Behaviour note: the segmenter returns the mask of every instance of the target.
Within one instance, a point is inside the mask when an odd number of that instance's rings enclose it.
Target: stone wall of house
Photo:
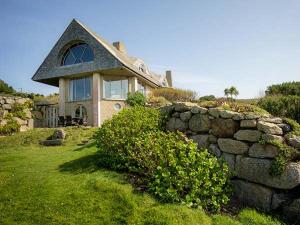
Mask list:
[[[261,144],[263,140],[277,140],[284,142],[300,151],[300,137],[286,135],[291,129],[289,125],[284,123],[282,119],[268,116],[257,115],[253,113],[239,113],[217,108],[204,108],[192,103],[177,103],[170,106],[167,106],[161,109],[168,112],[170,116],[166,124],[167,130],[172,131],[178,130],[184,133],[191,139],[198,144],[198,148],[206,148],[218,158],[223,158],[227,163],[234,176],[232,180],[235,196],[247,205],[255,207],[265,211],[276,210],[282,210],[290,215],[296,215],[300,216],[300,162],[292,162],[288,164],[284,172],[281,176],[274,176],[270,175],[270,165],[280,150],[276,146],[269,144]]]
[[[0,126],[6,125],[7,121],[5,118],[6,115],[11,112],[15,104],[26,104],[24,103],[31,100],[27,98],[25,98],[14,96],[0,96]],[[27,118],[23,119],[16,117],[14,117],[14,120],[16,120],[20,126],[20,131],[26,131],[33,128],[33,124],[34,122],[32,116],[31,109],[27,108],[23,110]]]

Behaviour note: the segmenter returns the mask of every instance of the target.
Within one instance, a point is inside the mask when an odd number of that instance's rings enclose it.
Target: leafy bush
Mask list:
[[[258,103],[258,105],[262,108],[266,110],[270,113],[275,116],[287,117],[295,120],[300,123],[300,96],[270,96],[268,97],[262,98]]]
[[[127,96],[126,103],[127,104],[131,106],[144,106],[146,102],[146,97],[140,92],[131,93],[129,92]]]
[[[207,96],[203,96],[199,98],[199,101],[212,101],[216,99],[217,98],[213,95],[205,95]]]
[[[284,95],[286,96],[291,95],[295,95],[300,96],[300,82],[285,82],[285,83],[274,85],[268,86],[266,91],[265,92],[266,95]]]
[[[14,94],[16,91],[4,81],[1,79],[0,80],[0,93],[10,94]]]
[[[150,96],[149,97],[147,100],[147,103],[151,105],[152,106],[159,106],[157,107],[168,105],[166,104],[170,104],[170,102],[163,97],[161,96],[158,97]]]
[[[1,126],[0,127],[0,135],[10,135],[14,133],[19,131],[20,127],[20,126],[17,122],[17,121],[13,119],[13,115],[9,113],[5,116],[6,124]]]
[[[140,107],[134,107],[136,108],[126,109],[113,117],[112,120],[106,121],[99,129],[95,136],[101,158],[100,165],[114,169],[129,172],[138,175],[140,181],[147,185],[149,191],[155,195],[163,202],[181,202],[193,206],[200,206],[210,210],[219,210],[221,204],[227,203],[229,190],[229,176],[228,167],[222,163],[218,163],[217,159],[209,154],[206,150],[198,151],[196,144],[191,141],[186,141],[181,133],[161,132],[161,118],[158,110]]]
[[[177,88],[159,88],[157,89],[153,89],[152,91],[152,95],[155,97],[163,97],[167,100],[171,102],[182,101],[191,101],[195,100],[197,94],[194,91],[181,89]]]

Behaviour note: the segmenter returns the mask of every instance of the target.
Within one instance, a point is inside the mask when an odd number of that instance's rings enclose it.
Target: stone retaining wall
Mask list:
[[[192,103],[178,103],[165,107],[161,109],[167,111],[170,116],[166,124],[167,130],[174,131],[178,130],[184,132],[186,135],[197,143],[199,148],[206,148],[213,154],[219,158],[223,158],[228,164],[230,169],[235,175],[232,181],[236,197],[249,206],[253,206],[265,211],[276,210],[283,209],[285,213],[297,210],[300,217],[300,208],[298,202],[300,202],[300,163],[293,162],[288,164],[284,172],[281,176],[271,176],[269,172],[272,161],[278,154],[279,150],[276,146],[269,144],[260,144],[262,140],[278,140],[286,143],[299,150],[300,150],[300,137],[284,135],[291,130],[289,125],[284,123],[282,119],[268,116],[257,115],[253,113],[239,113],[217,108],[204,108]]]
[[[6,124],[7,122],[5,118],[5,114],[6,115],[11,112],[11,111],[15,104],[25,104],[25,102],[30,101],[32,101],[28,98],[24,98],[15,96],[0,96],[0,126],[2,126]],[[17,117],[14,117],[14,120],[16,120],[20,126],[20,131],[25,131],[29,129],[33,128],[33,120],[31,110],[31,109],[26,108],[28,109],[24,109],[24,113],[26,114],[26,119],[22,119]]]

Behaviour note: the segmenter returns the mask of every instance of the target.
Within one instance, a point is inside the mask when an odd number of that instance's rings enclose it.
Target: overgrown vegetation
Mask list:
[[[129,92],[127,96],[127,98],[125,102],[130,106],[145,106],[146,102],[146,98],[145,95],[140,92],[136,91],[138,92],[133,93]]]
[[[6,122],[2,125],[0,125],[0,135],[10,135],[14,133],[19,131],[20,127],[20,126],[16,120],[14,118],[13,114],[9,113],[7,114],[6,114],[4,118]]]
[[[269,144],[273,145],[277,147],[279,151],[277,156],[276,157],[272,162],[270,169],[270,174],[274,176],[279,176],[283,173],[285,169],[287,164],[290,162],[298,162],[300,159],[300,151],[278,140],[268,140],[270,141],[261,140],[260,143],[263,144]],[[282,120],[291,127],[291,131],[285,136],[294,135],[300,136],[300,125],[295,121],[291,119],[286,118]]]
[[[268,96],[259,100],[258,104],[259,106],[264,109],[271,113],[272,115],[276,116],[287,117],[295,120],[299,122],[300,122],[300,96],[299,96],[293,95],[295,96]]]
[[[189,90],[182,89],[176,88],[160,88],[156,89],[153,89],[152,92],[152,96],[157,97],[163,97],[168,101],[172,102],[181,101],[183,102],[188,101],[193,101],[196,99],[197,93],[193,91]]]
[[[199,99],[199,101],[212,101],[216,100],[216,97],[213,95],[208,95],[204,96],[201,96]]]
[[[300,82],[296,82],[295,81],[291,82],[285,82],[281,84],[277,84],[269,86],[268,86],[266,91],[265,92],[265,93],[267,96],[272,95],[272,96],[277,95],[282,95],[286,96],[291,95],[295,95],[300,96]]]
[[[216,211],[220,209],[221,205],[228,203],[229,185],[229,174],[228,167],[222,162],[218,162],[217,158],[211,155],[205,150],[199,151],[195,143],[187,140],[186,141],[182,133],[162,132],[161,127],[162,121],[158,110],[141,107],[134,107],[136,108],[126,109],[114,116],[111,120],[104,122],[96,135],[96,140],[101,156],[102,165],[120,171],[125,171],[139,176],[137,182],[147,186],[148,191],[156,196],[163,202],[173,202],[184,203],[193,207],[202,207],[206,209]]]

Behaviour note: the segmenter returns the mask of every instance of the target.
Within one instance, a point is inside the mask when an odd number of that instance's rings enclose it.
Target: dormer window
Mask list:
[[[84,43],[78,43],[73,45],[65,52],[61,64],[62,66],[75,64],[93,61],[94,57],[93,52],[89,45]]]
[[[140,64],[139,67],[139,71],[146,73],[145,72],[145,65],[144,64]]]

